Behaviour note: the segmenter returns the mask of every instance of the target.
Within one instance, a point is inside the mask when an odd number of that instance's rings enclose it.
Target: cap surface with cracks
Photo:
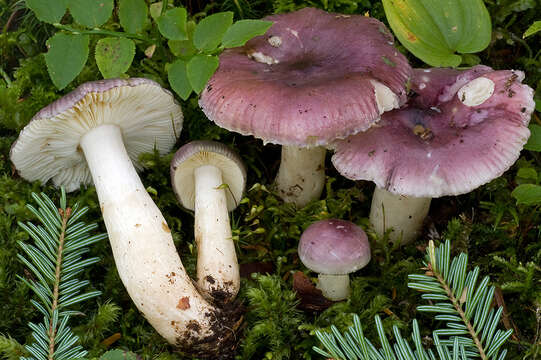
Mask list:
[[[249,41],[245,46],[224,51],[220,57],[220,66],[201,95],[200,104],[207,117],[222,127],[246,135],[253,135],[266,142],[303,147],[327,145],[330,141],[365,130],[378,120],[381,113],[400,106],[406,99],[405,86],[412,72],[405,57],[393,47],[393,37],[384,24],[375,19],[359,15],[342,15],[311,8],[305,8],[295,12],[270,16],[265,19],[275,22],[265,36],[259,36]]]
[[[199,167],[205,165],[213,165],[221,170],[223,183],[227,185],[228,189],[225,189],[228,210],[231,211],[236,208],[243,194],[246,181],[246,171],[241,158],[227,146],[213,141],[192,141],[181,148],[177,151],[171,163],[171,179],[174,191],[178,199],[184,207],[190,210],[194,210],[195,206],[195,187],[194,170]]]
[[[466,193],[499,176],[515,162],[530,133],[527,126],[534,108],[533,89],[521,83],[524,77],[523,71],[495,71],[485,66],[477,66],[464,72],[446,69],[415,70],[411,88],[419,95],[410,100],[408,107],[385,114],[377,125],[365,132],[336,142],[336,152],[332,159],[334,165],[341,174],[350,179],[374,181],[378,187],[396,194],[418,197],[436,197]]]
[[[79,146],[81,138],[92,129],[105,124],[117,125],[121,130],[123,140],[127,151],[136,168],[141,168],[138,158],[139,154],[157,149],[162,154],[168,151],[173,146],[182,127],[183,116],[179,105],[175,102],[172,94],[152,80],[141,78],[113,79],[90,82],[83,84],[70,93],[39,111],[21,132],[17,141],[13,144],[10,155],[12,161],[21,176],[30,181],[40,180],[44,183],[50,180],[57,186],[64,186],[67,191],[73,191],[84,185],[92,183],[92,178],[83,154]]]
[[[303,264],[308,268],[314,271],[322,274],[343,275],[354,272],[362,268],[369,262],[371,257],[370,248],[366,233],[360,227],[349,221],[334,219],[328,219],[315,222],[308,227],[303,233],[300,239],[298,251],[299,257]]]

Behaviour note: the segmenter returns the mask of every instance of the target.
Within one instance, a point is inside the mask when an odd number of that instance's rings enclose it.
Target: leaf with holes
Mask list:
[[[131,39],[107,37],[99,40],[96,45],[95,54],[96,63],[104,78],[113,78],[119,76],[128,70],[133,60],[135,53],[135,44]]]
[[[47,41],[48,52],[44,55],[49,74],[54,84],[58,89],[62,89],[70,83],[82,70],[87,60],[89,51],[89,37],[85,35],[75,35],[71,34],[57,33]]]
[[[217,56],[195,55],[187,64],[187,76],[192,87],[198,95],[204,88],[206,84],[218,67],[219,61]]]
[[[34,12],[37,18],[41,21],[49,23],[56,23],[60,22],[66,11],[68,4],[68,0],[26,0],[25,5]]]
[[[256,20],[239,20],[232,25],[227,31],[224,36],[222,40],[222,44],[227,48],[242,46],[249,40],[255,36],[262,35],[272,26],[273,22],[268,21]]]
[[[131,33],[136,33],[140,32],[143,28],[147,19],[148,11],[147,6],[145,0],[120,0],[118,12],[119,12],[119,20],[121,25],[126,32]]]
[[[463,60],[459,54],[467,54],[481,51],[487,47],[491,38],[491,23],[490,16],[482,0],[383,0],[384,9],[390,25],[399,41],[414,55],[431,66],[448,66],[457,67]]]
[[[71,14],[76,22],[82,25],[92,28],[103,25],[109,18],[111,16],[114,5],[114,0],[69,0],[69,4],[68,6]]]

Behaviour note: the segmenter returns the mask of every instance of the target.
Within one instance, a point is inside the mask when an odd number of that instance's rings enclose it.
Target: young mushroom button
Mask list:
[[[350,179],[375,181],[377,187],[373,197],[370,218],[377,233],[382,237],[386,230],[392,228],[391,240],[407,243],[418,237],[424,218],[427,214],[431,198],[467,193],[501,175],[515,162],[530,134],[528,124],[534,108],[533,90],[520,82],[525,78],[523,72],[510,70],[495,71],[485,66],[477,66],[465,71],[446,69],[415,69],[411,85],[415,94],[405,108],[384,114],[379,124],[366,132],[336,142],[336,151],[332,159],[334,165],[341,174]]]
[[[240,282],[239,269],[232,237],[228,211],[232,211],[238,204],[244,191],[246,179],[246,172],[241,159],[238,155],[226,146],[220,143],[211,141],[193,141],[180,148],[176,153],[171,163],[171,180],[174,191],[181,204],[186,208],[195,211],[195,224],[194,229],[198,252],[197,269],[198,286],[203,295],[218,303],[224,303],[234,299],[239,289]]]
[[[362,268],[371,260],[370,246],[366,234],[360,227],[349,221],[334,219],[316,221],[306,229],[301,236],[298,249],[298,254],[301,261],[307,268],[318,273],[318,287],[326,298],[337,301],[347,298],[349,293],[349,274]]]
[[[230,335],[231,324],[215,325],[220,311],[211,305],[198,293],[186,272],[176,251],[170,231],[164,218],[137,175],[136,168],[141,168],[138,159],[139,153],[157,150],[162,154],[168,152],[174,144],[182,126],[182,112],[172,95],[151,79],[113,79],[86,83],[38,112],[23,130],[11,150],[11,160],[22,177],[31,181],[39,180],[45,183],[50,179],[56,186],[64,186],[69,192],[77,189],[82,185],[94,183],[119,276],[134,303],[153,327],[169,342],[182,348],[194,351],[219,351],[221,342]]]
[[[294,12],[270,16],[265,19],[274,23],[265,35],[253,38],[242,47],[225,50],[220,56],[220,65],[200,97],[200,104],[207,117],[223,128],[262,139],[264,143],[283,144],[281,164],[276,179],[276,187],[281,198],[300,207],[320,197],[325,181],[325,148],[331,141],[364,131],[377,122],[382,113],[398,107],[406,101],[406,86],[412,70],[406,59],[393,45],[394,38],[384,24],[375,19],[360,15],[343,15],[312,8],[305,8]]]

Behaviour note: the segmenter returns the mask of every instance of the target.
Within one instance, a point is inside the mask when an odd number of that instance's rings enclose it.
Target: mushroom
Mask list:
[[[228,302],[234,298],[238,292],[240,283],[239,268],[232,236],[228,213],[236,208],[245,188],[246,178],[246,171],[240,157],[225,145],[212,141],[193,141],[179,148],[172,161],[170,169],[172,186],[176,195],[182,206],[195,212],[195,224],[194,229],[198,252],[197,269],[197,281],[199,290],[205,297],[221,304]]]
[[[220,311],[206,301],[197,291],[187,275],[174,246],[170,230],[163,216],[147,192],[136,172],[141,166],[138,161],[138,154],[156,149],[162,154],[167,152],[174,144],[182,125],[182,112],[172,95],[155,82],[147,79],[113,79],[86,83],[38,112],[23,130],[11,150],[10,157],[20,175],[30,181],[40,180],[44,183],[50,180],[57,186],[64,186],[69,192],[77,189],[82,185],[94,183],[119,275],[132,300],[148,321],[168,342],[193,351],[218,351],[230,335],[231,324],[223,320]]]
[[[370,246],[365,232],[357,225],[349,221],[334,219],[316,221],[304,231],[299,241],[298,252],[301,262],[309,269],[318,273],[318,287],[322,292],[323,296],[333,301],[339,301],[347,298],[350,290],[349,283],[349,274],[362,268],[371,260]]]
[[[530,134],[527,126],[534,108],[533,89],[520,83],[524,78],[523,72],[510,70],[495,71],[485,66],[478,66],[465,71],[446,69],[415,69],[411,88],[416,94],[405,108],[386,113],[378,124],[366,132],[336,142],[336,152],[333,156],[332,161],[337,170],[348,179],[374,181],[377,187],[373,197],[370,218],[377,233],[382,237],[387,229],[394,228],[389,237],[392,241],[411,242],[419,233],[433,197],[464,194],[502,175],[517,159]]]
[[[375,19],[359,15],[342,15],[311,8],[305,8],[295,12],[270,16],[265,19],[275,22],[266,35],[252,38],[245,46],[226,50],[220,56],[220,65],[202,93],[199,103],[207,117],[223,128],[262,139],[264,143],[282,144],[282,158],[276,181],[278,192],[283,199],[300,207],[320,197],[325,181],[325,147],[332,141],[367,129],[378,120],[382,113],[402,105],[406,100],[405,86],[412,72],[406,58],[393,47],[393,37],[384,24]]]

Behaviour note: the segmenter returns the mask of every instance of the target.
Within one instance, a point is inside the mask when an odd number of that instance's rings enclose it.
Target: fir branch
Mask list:
[[[82,288],[89,284],[89,280],[79,281],[75,277],[91,265],[99,261],[98,257],[83,259],[82,255],[89,251],[87,246],[105,238],[107,234],[89,235],[96,228],[96,224],[87,225],[78,220],[87,212],[88,208],[80,208],[76,203],[72,208],[67,207],[65,191],[61,188],[60,204],[58,208],[48,196],[41,192],[41,196],[31,193],[38,206],[27,205],[28,209],[39,219],[41,225],[35,225],[29,222],[25,224],[19,222],[19,226],[25,230],[34,240],[34,244],[17,242],[26,255],[16,255],[31,271],[35,279],[26,279],[20,276],[17,277],[34,292],[38,299],[32,299],[31,303],[43,316],[43,322],[38,324],[29,323],[35,343],[24,347],[34,358],[21,357],[21,359],[54,360],[83,358],[88,353],[79,345],[75,345],[79,339],[68,326],[68,320],[76,311],[67,310],[67,307],[102,294],[100,291],[91,291],[81,294]]]
[[[447,328],[436,330],[432,332],[436,351],[422,346],[419,328],[416,320],[413,321],[412,346],[402,337],[397,326],[393,326],[394,344],[388,340],[379,316],[375,317],[376,327],[381,345],[379,349],[364,337],[358,314],[354,316],[354,324],[348,328],[343,335],[333,324],[331,327],[331,334],[316,330],[316,335],[325,349],[313,348],[317,353],[336,360],[436,360],[436,352],[440,360],[467,360],[480,357],[484,360],[492,359],[503,360],[507,353],[506,349],[498,353],[501,347],[511,334],[513,330],[496,330],[503,308],[495,310],[490,307],[494,297],[494,287],[489,287],[489,278],[485,277],[477,286],[479,267],[467,273],[467,255],[463,253],[451,260],[449,240],[437,248],[431,240],[427,249],[427,262],[424,269],[426,274],[413,274],[408,276],[411,281],[407,286],[423,292],[422,298],[432,301],[438,301],[433,304],[418,306],[419,311],[436,313],[435,319],[446,321]]]

